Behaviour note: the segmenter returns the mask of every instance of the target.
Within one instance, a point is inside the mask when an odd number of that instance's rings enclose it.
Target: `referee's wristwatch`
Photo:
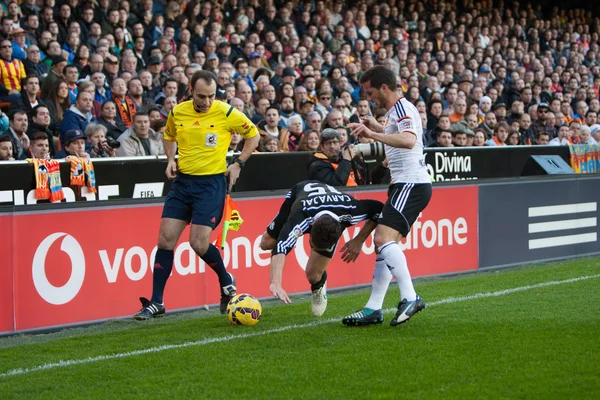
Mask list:
[[[242,160],[238,158],[236,158],[232,161],[239,164],[241,168],[245,166],[245,162]]]

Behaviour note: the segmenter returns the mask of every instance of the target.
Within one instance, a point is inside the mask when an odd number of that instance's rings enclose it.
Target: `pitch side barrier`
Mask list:
[[[452,180],[472,180],[488,178],[516,177],[541,174],[540,168],[533,168],[531,155],[553,156],[569,161],[569,151],[567,147],[535,146],[519,146],[513,147],[425,149],[425,160],[430,174],[436,182]],[[168,193],[171,182],[165,177],[166,157],[142,157],[93,160],[97,185],[97,193],[89,193],[87,188],[79,189],[69,187],[70,163],[61,162],[61,178],[66,202],[162,197]],[[247,162],[234,189],[237,192],[288,189],[298,182],[308,178],[308,166],[310,152],[292,153],[255,153]],[[24,161],[0,163],[0,205],[9,205],[36,204],[35,194],[35,179],[32,165]]]
[[[0,207],[0,252],[3,261],[0,270],[0,334],[41,330],[130,316],[139,309],[138,297],[150,295],[157,235],[162,207],[162,199],[129,199],[91,203],[83,202]],[[563,178],[548,177],[442,183],[434,185],[433,198],[402,245],[414,276],[450,274],[486,268],[598,253],[597,201],[600,197],[600,176],[570,176]],[[259,249],[260,238],[284,198],[285,191],[233,194],[245,221],[238,232],[230,232],[223,253],[225,265],[237,277],[239,291],[251,293],[259,298],[272,297],[269,288],[269,253]],[[216,276],[190,248],[188,227],[175,250],[174,269],[165,293],[168,310],[183,310],[218,304],[220,297]],[[340,288],[369,284],[376,256],[371,236],[365,243],[357,262],[345,265],[337,255],[329,267],[328,288]],[[309,250],[308,238],[304,237],[288,256],[284,273],[284,285],[289,294],[310,291],[304,272]],[[358,198],[386,199],[387,186],[371,186],[348,191]],[[356,235],[360,227],[351,227],[344,232],[339,247]],[[89,307],[102,298],[103,307]],[[216,242],[219,230],[211,238]]]

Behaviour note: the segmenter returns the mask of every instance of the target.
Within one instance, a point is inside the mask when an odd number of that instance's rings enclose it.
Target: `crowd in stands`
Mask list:
[[[189,78],[199,69],[215,72],[218,98],[245,113],[259,128],[262,137],[259,152],[323,151],[322,131],[329,127],[339,132],[340,149],[354,140],[346,126],[366,115],[384,123],[386,110],[376,108],[366,100],[358,82],[363,72],[377,64],[395,71],[398,91],[417,106],[424,126],[423,142],[427,147],[596,144],[600,139],[600,48],[600,18],[589,10],[543,7],[541,3],[460,0],[456,1],[430,0],[369,1],[313,0],[288,1],[270,0],[155,1],[149,0],[12,0],[1,3],[0,46],[0,159],[57,158],[73,155],[84,157],[142,156],[164,154],[161,138],[167,116],[178,103],[190,99]],[[240,136],[234,135],[229,149],[241,149]]]

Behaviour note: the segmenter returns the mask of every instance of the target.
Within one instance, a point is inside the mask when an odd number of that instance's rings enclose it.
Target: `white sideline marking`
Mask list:
[[[128,357],[160,352],[168,350],[184,348],[253,337],[292,330],[317,326],[340,321],[340,318],[331,318],[300,325],[291,325],[257,332],[213,338],[202,339],[202,340],[178,344],[166,345],[139,350],[109,355],[98,356],[75,360],[62,360],[52,363],[48,363],[38,366],[30,368],[22,368],[10,370],[0,374],[0,378],[28,374],[34,372],[90,363],[101,361],[126,358]],[[592,279],[596,278],[600,278],[600,274],[598,274],[557,281],[552,281],[493,292],[478,293],[473,295],[458,297],[451,297],[437,301],[427,303],[427,307],[435,306],[490,297],[496,297],[518,292],[544,287],[558,285]],[[396,309],[385,309],[384,313],[396,312]]]

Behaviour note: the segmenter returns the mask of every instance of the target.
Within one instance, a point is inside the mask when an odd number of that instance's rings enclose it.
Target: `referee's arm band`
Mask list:
[[[233,109],[233,106],[230,106],[230,108],[226,114],[226,118],[227,116],[228,118],[231,113]]]

